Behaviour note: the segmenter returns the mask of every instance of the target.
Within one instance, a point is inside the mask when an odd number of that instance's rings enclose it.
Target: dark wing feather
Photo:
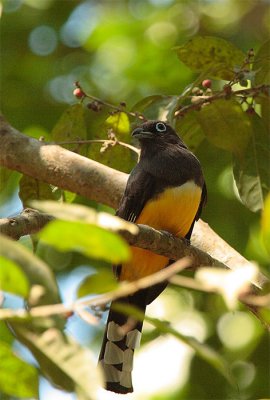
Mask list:
[[[155,192],[155,178],[146,172],[141,168],[137,165],[132,171],[129,178],[124,194],[122,198],[118,209],[116,215],[126,220],[131,222],[135,222],[139,216],[144,206],[149,199],[153,197],[153,193]]]

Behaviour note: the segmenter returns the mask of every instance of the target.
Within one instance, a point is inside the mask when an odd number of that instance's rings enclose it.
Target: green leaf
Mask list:
[[[264,97],[260,99],[261,111],[261,116],[264,124],[267,130],[270,132],[270,117],[269,119],[270,111],[270,90],[269,93],[269,97]]]
[[[113,275],[112,271],[105,269],[99,269],[97,273],[91,275],[85,278],[79,286],[77,290],[77,294],[78,298],[86,296],[90,294],[101,294],[117,289],[118,284]]]
[[[129,119],[126,113],[124,112],[118,112],[112,115],[111,115],[106,119],[105,124],[108,128],[113,130],[113,131],[119,139],[120,141],[121,136],[125,136],[129,134],[130,130],[130,126]]]
[[[198,111],[191,111],[187,113],[187,114],[180,118],[177,118],[175,127],[180,136],[191,151],[195,151],[205,138],[202,128],[197,119]]]
[[[113,231],[126,230],[133,234],[138,233],[138,227],[134,224],[124,220],[123,219],[105,212],[98,212],[93,209],[83,205],[75,204],[61,204],[57,202],[49,201],[44,201],[40,202],[36,201],[33,201],[32,204],[34,207],[51,215],[59,219],[70,221],[82,221],[86,223],[93,224],[106,229]]]
[[[130,255],[129,247],[121,237],[98,226],[87,224],[83,222],[57,221],[50,222],[39,234],[40,239],[61,251],[78,251],[91,258],[91,257],[104,260],[113,263],[117,263],[127,261]]]
[[[58,142],[64,142],[69,141],[82,140],[87,138],[87,132],[85,120],[85,110],[82,104],[78,103],[73,105],[66,109],[52,130],[51,134],[53,141]],[[85,146],[78,148],[78,145],[62,145],[71,150],[76,148],[76,152],[80,154],[86,154]]]
[[[95,113],[91,112],[92,118],[90,122],[90,138],[94,140],[107,140],[110,135],[110,129],[112,129],[118,140],[129,144],[131,139],[130,132],[130,123],[127,114],[123,112],[118,113],[108,116],[108,112],[105,107],[102,112]],[[135,163],[137,158],[134,154],[134,152],[127,148],[116,143],[112,145],[108,145],[99,143],[92,143],[89,148],[87,155],[88,157],[117,170],[129,173]]]
[[[13,336],[8,328],[6,323],[4,321],[0,321],[0,342],[3,342],[9,345],[11,345],[12,344],[14,340],[14,336]]]
[[[196,72],[205,72],[208,78],[217,78],[227,80],[233,79],[237,68],[241,67],[245,58],[245,54],[231,43],[221,38],[208,36],[198,36],[193,38],[185,44],[183,46],[175,47],[179,59],[193,71]]]
[[[266,248],[269,255],[270,257],[270,191],[267,196],[265,201],[265,205],[264,209],[262,213],[261,222],[261,228],[262,238]]]
[[[270,84],[270,50],[269,52],[270,46],[270,40],[268,40],[261,46],[255,56],[253,64],[253,69],[256,73],[255,78],[255,85],[266,84]]]
[[[239,103],[233,100],[228,100],[220,99],[203,107],[200,111],[196,113],[197,119],[206,137],[211,143],[217,147],[231,152],[240,156],[244,152],[250,139],[252,132],[251,122],[246,113],[242,109]]]
[[[45,292],[42,298],[42,304],[49,304],[58,303],[60,300],[58,289],[55,278],[49,268],[44,262],[34,255],[31,251],[27,249],[19,243],[12,240],[0,234],[0,240],[1,244],[0,249],[0,255],[6,258],[19,265],[22,270],[27,277],[31,285],[40,285],[45,288]]]
[[[25,175],[23,175],[20,180],[19,185],[19,196],[24,206],[24,207],[29,206],[30,200],[56,200],[60,197],[55,192],[53,186],[46,183]]]
[[[38,398],[38,374],[36,368],[28,364],[16,356],[10,347],[5,342],[0,342],[0,358],[1,362],[0,375],[0,392],[3,392],[11,396],[15,396],[21,398]]]
[[[166,334],[170,334],[177,338],[192,348],[198,356],[214,367],[219,373],[223,375],[228,382],[233,386],[237,385],[236,384],[229,368],[229,366],[223,357],[218,354],[215,350],[206,345],[201,343],[193,338],[180,333],[170,326],[167,321],[162,321],[158,319],[146,316],[141,311],[134,307],[126,304],[117,303],[119,304],[114,304],[114,309],[118,310],[128,315],[134,316],[138,320],[145,320],[158,329],[160,333]]]
[[[4,204],[12,196],[16,189],[20,175],[20,174],[15,171],[12,171],[6,168],[1,166],[0,169],[0,204]]]
[[[83,392],[87,400],[92,400],[96,399],[96,393],[98,389],[102,384],[101,375],[99,370],[95,362],[91,352],[87,349],[82,347],[72,339],[56,329],[52,328],[39,335],[23,327],[16,324],[20,339],[31,351],[39,363],[43,374],[56,385],[68,391],[73,391],[77,387]]]
[[[147,118],[153,120],[166,120],[173,125],[175,121],[174,118],[174,112],[176,108],[178,100],[177,96],[153,95],[148,96],[141,100],[132,107],[132,111],[141,113]]]
[[[4,257],[0,256],[0,290],[12,293],[22,297],[27,298],[29,291],[29,282],[27,278],[19,266],[14,262]]]
[[[270,190],[270,172],[269,163],[270,157],[269,134],[264,125],[261,118],[255,114],[249,117],[252,127],[252,134],[248,145],[244,153],[239,157],[236,153],[234,156],[234,176],[241,200],[246,207],[253,211],[257,211],[263,208],[264,199]]]

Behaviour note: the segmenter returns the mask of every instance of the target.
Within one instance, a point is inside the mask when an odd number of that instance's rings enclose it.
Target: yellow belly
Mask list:
[[[137,218],[136,223],[148,225],[156,229],[167,231],[179,237],[184,237],[188,232],[195,217],[199,206],[202,192],[201,187],[197,186],[193,181],[189,181],[181,186],[167,189],[160,194],[157,198],[148,202],[143,209],[139,217]],[[132,256],[130,262],[122,265],[120,280],[135,280],[158,271],[165,267],[168,263],[169,259],[163,256],[157,255],[149,251],[135,247],[131,247]]]

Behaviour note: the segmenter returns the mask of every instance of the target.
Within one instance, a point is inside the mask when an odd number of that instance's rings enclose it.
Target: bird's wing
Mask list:
[[[139,216],[144,206],[149,199],[152,198],[155,191],[155,178],[137,166],[133,170],[130,175],[127,185],[126,189],[122,198],[118,209],[116,215],[126,220],[131,222],[135,222]]]

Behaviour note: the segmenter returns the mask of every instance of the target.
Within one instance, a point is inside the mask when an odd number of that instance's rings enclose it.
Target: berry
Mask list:
[[[212,81],[209,79],[205,79],[204,81],[203,79],[202,86],[202,87],[208,89],[206,88],[211,88],[212,84]]]
[[[85,98],[85,93],[81,90],[83,89],[78,88],[74,89],[73,94],[73,95],[79,99],[83,98],[84,96]]]

